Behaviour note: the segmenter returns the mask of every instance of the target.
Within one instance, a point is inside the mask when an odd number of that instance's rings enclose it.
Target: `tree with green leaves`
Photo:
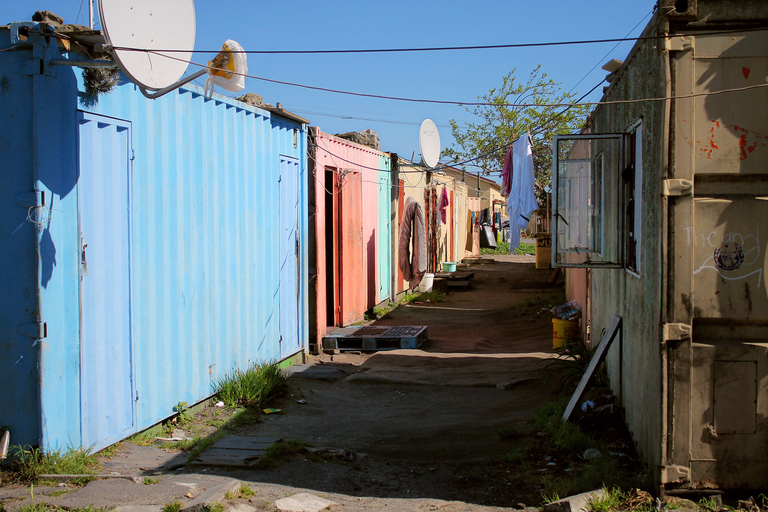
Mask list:
[[[536,183],[536,196],[542,200],[546,186],[551,183],[552,135],[578,132],[583,125],[589,109],[586,105],[552,106],[573,103],[576,94],[561,91],[560,84],[548,78],[539,65],[530,74],[526,82],[516,84],[514,69],[503,78],[501,87],[492,89],[486,94],[478,97],[478,105],[471,108],[465,107],[468,112],[479,118],[478,122],[460,126],[456,120],[450,120],[453,136],[455,140],[454,146],[445,150],[443,154],[457,162],[471,161],[461,165],[462,168],[475,167],[482,174],[486,175],[502,171],[508,147],[520,136],[530,131],[533,144],[533,155]]]

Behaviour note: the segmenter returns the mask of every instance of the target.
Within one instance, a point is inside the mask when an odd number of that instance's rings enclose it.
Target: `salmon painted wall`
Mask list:
[[[336,291],[336,296],[345,301],[343,318],[337,318],[336,325],[347,325],[363,319],[365,311],[377,304],[378,278],[378,188],[380,163],[385,153],[322,132],[319,128],[312,127],[316,143],[315,156],[316,242],[317,266],[317,292],[316,318],[318,343],[326,333],[330,318],[329,309],[335,306],[328,303],[328,285]],[[339,216],[341,209],[326,209],[326,200],[333,200],[335,206],[344,205],[343,215],[354,217],[361,222],[360,243],[355,245],[346,232],[338,241],[346,254],[332,254],[340,262],[333,273],[328,273],[328,266],[334,263],[327,261],[327,242],[333,243],[332,234],[326,232],[328,210]],[[361,201],[345,201],[346,197],[359,187]],[[329,169],[340,183],[326,182]],[[341,226],[340,219],[336,219],[331,225]],[[332,274],[335,282],[327,282]]]

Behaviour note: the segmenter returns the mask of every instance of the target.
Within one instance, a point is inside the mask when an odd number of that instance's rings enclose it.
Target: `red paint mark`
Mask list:
[[[719,149],[717,145],[714,142],[714,140],[711,140],[709,141],[711,148],[715,149]]]
[[[744,160],[748,157],[747,150],[746,152],[747,146],[746,135],[742,135],[739,140],[738,144],[742,154],[739,158],[740,160]]]
[[[746,67],[742,67],[742,72],[744,76],[745,79],[748,79],[749,75],[751,70],[750,69]]]

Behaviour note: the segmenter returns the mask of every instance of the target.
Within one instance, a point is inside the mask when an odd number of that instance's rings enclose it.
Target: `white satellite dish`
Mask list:
[[[99,15],[101,26],[108,44],[113,47],[112,54],[123,72],[142,89],[161,90],[174,85],[186,71],[194,48],[196,32],[196,20],[193,0],[98,0]],[[172,52],[127,50],[122,48],[131,48],[147,50],[178,50]]]
[[[430,168],[436,167],[438,163],[441,151],[439,134],[435,123],[429,119],[425,119],[421,125],[419,136],[420,149],[424,163]]]

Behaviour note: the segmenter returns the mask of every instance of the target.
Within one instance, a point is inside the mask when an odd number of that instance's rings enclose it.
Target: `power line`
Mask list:
[[[301,55],[336,54],[383,53],[423,52],[448,51],[458,51],[504,49],[596,44],[665,39],[679,36],[675,34],[663,34],[665,35],[598,39],[505,44],[497,45],[481,45],[459,46],[433,47],[355,49],[296,50],[244,50],[240,52],[230,52],[235,53],[266,55]],[[766,30],[765,26],[747,29],[736,29],[706,32],[706,35],[714,35]],[[217,53],[221,50],[192,50],[164,49],[155,51],[166,53]],[[147,51],[146,49],[118,46],[114,46],[114,50],[129,51]]]

